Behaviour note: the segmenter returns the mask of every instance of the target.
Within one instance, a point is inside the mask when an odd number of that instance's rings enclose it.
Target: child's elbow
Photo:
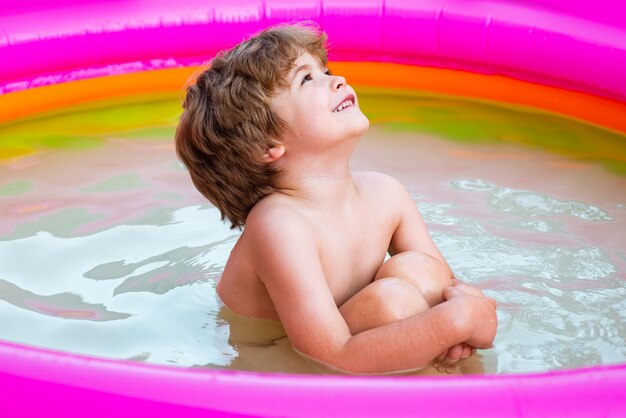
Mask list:
[[[368,373],[366,362],[355,361],[355,356],[351,354],[348,345],[349,338],[339,344],[331,344],[327,345],[322,349],[315,350],[314,348],[300,348],[293,344],[292,345],[293,350],[295,351],[315,367],[323,371],[333,372],[337,372],[345,374],[361,374]]]
[[[430,362],[424,361],[421,365],[419,361],[415,361],[409,369],[403,369],[397,365],[391,364],[386,360],[381,357],[381,353],[372,350],[371,344],[368,343],[364,345],[364,340],[357,335],[347,339],[341,347],[335,347],[334,350],[324,353],[323,360],[319,357],[304,355],[318,367],[324,370],[351,375],[359,375],[404,374],[422,369],[428,366]]]
[[[348,349],[343,353],[342,357],[338,358],[336,363],[335,370],[345,374],[364,375],[390,375],[411,373],[422,369],[429,366],[430,361],[420,361],[416,358],[409,367],[404,368],[398,364],[391,364],[386,359],[382,359],[377,353],[368,352],[368,350],[362,350],[358,352],[352,352]]]

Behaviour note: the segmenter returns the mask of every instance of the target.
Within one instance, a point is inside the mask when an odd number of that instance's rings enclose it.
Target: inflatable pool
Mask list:
[[[84,2],[28,0],[6,6],[0,17],[0,124],[77,104],[139,93],[179,90],[194,69],[218,51],[273,23],[306,19],[317,21],[330,36],[332,69],[356,84],[402,88],[466,97],[538,109],[576,119],[618,133],[626,134],[626,6],[618,0],[593,3],[556,0],[534,1],[318,1],[298,2],[297,6],[281,1],[230,0],[209,5],[206,1],[125,0]],[[3,416],[99,416],[332,417],[496,416],[503,417],[544,416],[626,416],[626,364],[532,374],[450,377],[407,377],[301,376],[159,366],[66,353],[9,342],[0,342],[0,408]],[[19,155],[28,149],[0,149],[0,155]]]

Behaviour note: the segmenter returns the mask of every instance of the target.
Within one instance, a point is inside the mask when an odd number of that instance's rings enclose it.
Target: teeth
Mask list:
[[[353,101],[350,98],[339,105],[335,111],[336,112],[338,112],[342,110],[347,107],[354,105]]]

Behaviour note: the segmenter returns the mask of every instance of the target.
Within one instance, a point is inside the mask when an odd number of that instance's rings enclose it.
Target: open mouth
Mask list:
[[[348,95],[338,106],[333,109],[333,112],[340,112],[355,105],[356,100],[354,96],[352,95]]]

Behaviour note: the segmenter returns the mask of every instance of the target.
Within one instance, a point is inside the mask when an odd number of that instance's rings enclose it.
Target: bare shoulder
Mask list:
[[[298,206],[292,202],[289,198],[277,195],[270,195],[257,203],[250,212],[247,218],[245,230],[249,247],[254,249],[251,258],[257,268],[257,273],[263,278],[263,271],[272,266],[283,265],[277,257],[289,259],[303,258],[303,254],[317,254],[317,244],[315,230],[310,220]]]
[[[382,173],[374,171],[359,171],[352,173],[355,180],[358,183],[365,185],[379,187],[384,188],[401,189],[405,189],[401,182],[397,179],[389,175]]]
[[[254,232],[250,235],[265,237],[265,235],[274,236],[283,236],[291,231],[304,232],[310,228],[310,222],[302,212],[299,207],[286,197],[278,195],[270,195],[259,201],[252,209],[247,217],[245,229]]]
[[[384,200],[390,203],[396,204],[403,201],[406,202],[407,198],[410,198],[409,194],[404,185],[397,179],[389,175],[373,171],[362,171],[358,172],[354,172],[353,176],[360,189],[366,193],[373,193],[380,199],[384,198]]]

